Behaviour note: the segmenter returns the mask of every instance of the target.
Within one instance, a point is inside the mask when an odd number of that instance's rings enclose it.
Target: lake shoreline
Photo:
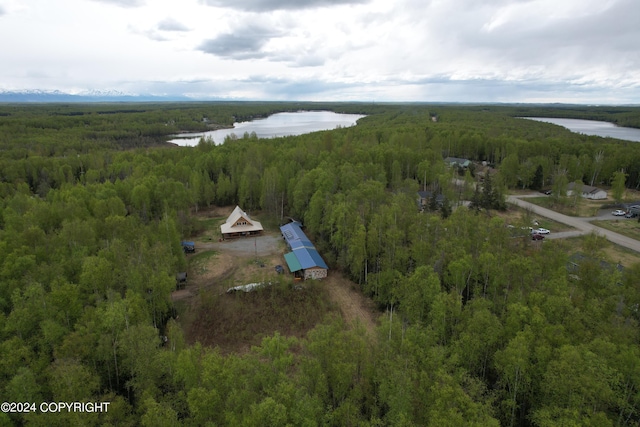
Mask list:
[[[530,120],[557,125],[569,130],[574,133],[591,136],[598,136],[604,138],[608,138],[617,139],[623,141],[640,142],[640,129],[636,128],[620,126],[612,122],[597,120],[551,117],[527,117],[523,116],[514,118]]]
[[[337,128],[345,128],[357,125],[357,121],[367,116],[360,114],[339,113],[325,110],[313,110],[311,111],[283,112],[275,113],[265,117],[260,117],[249,121],[237,122],[231,127],[222,127],[210,131],[200,132],[187,132],[172,135],[167,142],[181,146],[197,146],[202,138],[210,138],[216,146],[222,144],[228,138],[241,139],[247,134],[251,135],[255,134],[259,139],[265,139],[279,137],[295,136],[320,131],[333,130]]]

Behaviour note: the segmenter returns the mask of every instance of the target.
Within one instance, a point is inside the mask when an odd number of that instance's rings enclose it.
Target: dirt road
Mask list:
[[[376,321],[376,310],[372,301],[359,292],[353,289],[354,284],[350,281],[346,279],[339,273],[334,271],[329,273],[329,276],[323,280],[323,284],[329,292],[331,298],[339,307],[345,323],[353,327],[359,324],[363,325],[368,334],[372,337],[375,337]]]
[[[531,203],[521,199],[527,196],[507,196],[507,202],[532,211],[537,214],[567,225],[569,225],[579,230],[579,233],[572,233],[571,236],[586,234],[593,232],[606,238],[610,241],[621,246],[640,252],[640,241],[622,235],[596,226],[589,222],[592,218],[571,217]]]

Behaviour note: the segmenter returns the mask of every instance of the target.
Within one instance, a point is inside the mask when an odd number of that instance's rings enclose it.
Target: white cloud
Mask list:
[[[140,7],[144,5],[146,1],[142,0],[93,0],[91,1],[95,1],[103,3],[111,4],[122,7]]]
[[[335,6],[349,4],[361,4],[366,3],[370,0],[202,0],[202,3],[211,6],[258,12],[265,12],[279,10],[296,10]]]
[[[170,0],[60,0],[54,3],[47,0],[4,0],[0,38],[13,41],[0,46],[0,89],[48,89],[71,90],[111,89],[129,92],[187,93],[221,97],[238,96],[269,99],[343,99],[419,101],[484,101],[569,100],[596,102],[600,99],[640,102],[640,58],[636,41],[640,39],[640,14],[635,13],[635,0],[423,0],[184,0],[178,5]]]
[[[158,30],[162,31],[179,32],[186,32],[191,30],[187,26],[172,18],[166,18],[158,23]]]
[[[213,38],[206,40],[197,48],[203,52],[225,58],[237,60],[263,58],[269,54],[263,49],[270,39],[281,35],[279,30],[262,25],[254,24],[248,24],[237,28],[232,32],[220,34]]]

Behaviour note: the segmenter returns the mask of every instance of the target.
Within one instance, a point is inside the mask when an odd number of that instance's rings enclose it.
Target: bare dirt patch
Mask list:
[[[329,293],[330,298],[339,308],[345,322],[353,328],[359,323],[363,325],[371,337],[375,337],[376,319],[379,314],[375,308],[374,303],[360,292],[355,289],[356,285],[352,282],[345,278],[338,272],[332,271],[326,279],[323,279],[323,284]]]

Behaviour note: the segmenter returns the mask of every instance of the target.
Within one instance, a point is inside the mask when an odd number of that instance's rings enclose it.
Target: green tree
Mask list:
[[[517,185],[520,178],[519,175],[520,164],[519,163],[518,154],[512,153],[503,159],[500,166],[500,173],[504,180],[505,184],[508,188],[515,188]],[[489,173],[486,174],[488,177]]]
[[[554,176],[553,181],[552,192],[551,196],[556,203],[564,203],[567,198],[567,189],[568,185],[567,172],[566,170],[558,170]]]
[[[535,170],[531,184],[529,188],[533,190],[541,190],[544,185],[544,178],[542,165],[538,165]]]
[[[495,353],[495,362],[496,368],[500,376],[500,380],[504,394],[501,404],[505,421],[511,426],[515,424],[518,410],[521,406],[528,392],[531,381],[530,370],[531,366],[530,351],[531,334],[525,330],[517,334],[508,344],[504,349]]]
[[[625,185],[626,179],[628,175],[623,172],[625,171],[616,171],[612,180],[612,188],[611,186],[612,195],[616,203],[620,203],[624,197]]]

